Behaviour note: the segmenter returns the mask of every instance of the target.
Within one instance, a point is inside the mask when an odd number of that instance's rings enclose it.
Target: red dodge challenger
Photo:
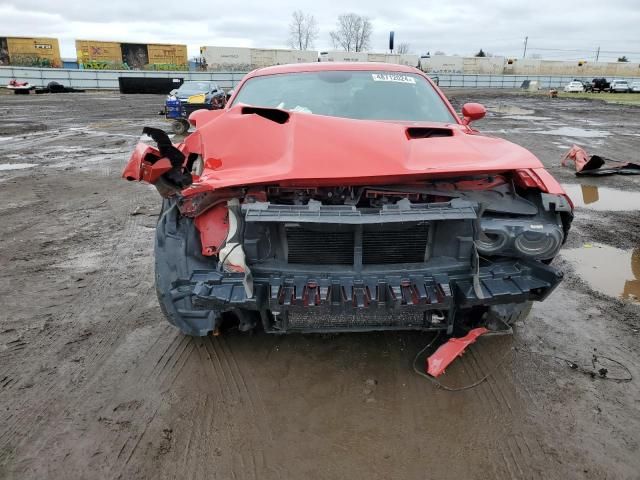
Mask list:
[[[188,335],[202,336],[218,329],[223,321],[236,321],[243,332],[259,326],[269,333],[387,330],[432,330],[452,334],[483,326],[491,330],[508,329],[512,322],[527,315],[534,300],[543,300],[560,282],[563,274],[549,264],[565,241],[572,219],[572,204],[559,184],[529,151],[505,140],[482,135],[468,125],[486,114],[482,104],[465,104],[459,117],[443,94],[424,73],[407,66],[372,63],[316,63],[268,67],[251,72],[242,80],[223,110],[193,112],[189,119],[195,131],[175,145],[161,129],[143,129],[158,145],[138,144],[123,174],[126,179],[154,184],[164,200],[155,240],[156,286],[160,305],[169,322]]]

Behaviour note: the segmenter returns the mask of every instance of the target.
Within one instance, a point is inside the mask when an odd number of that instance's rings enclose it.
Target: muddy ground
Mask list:
[[[560,154],[574,142],[585,146],[588,151],[623,160],[640,160],[640,108],[583,100],[554,100],[501,93],[467,92],[452,98],[457,107],[472,99],[487,104],[491,114],[476,127],[530,148],[563,183],[590,185],[570,187],[579,207],[565,255],[554,262],[566,271],[566,281],[509,337],[483,338],[448,371],[442,382],[461,387],[493,371],[487,383],[457,394],[437,389],[412,371],[413,356],[432,338],[426,333],[269,336],[231,333],[220,337],[186,338],[164,322],[154,296],[151,241],[160,200],[153,187],[125,182],[118,177],[144,125],[167,126],[157,114],[163,97],[98,93],[0,97],[0,479],[61,478],[378,479],[477,479],[493,478],[640,479],[640,303],[640,204],[638,193],[640,176],[576,179],[571,170],[559,167]],[[593,378],[557,357],[567,358],[591,371],[594,353],[597,368],[607,367],[607,378]],[[625,384],[608,378],[628,375],[622,367],[602,355],[626,365],[635,379]]]

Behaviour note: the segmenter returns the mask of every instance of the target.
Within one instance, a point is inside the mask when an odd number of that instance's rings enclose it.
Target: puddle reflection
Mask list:
[[[577,274],[590,285],[592,289],[610,296],[616,297],[635,302],[640,304],[640,247],[633,250],[624,250],[601,244],[594,244],[589,248],[566,249],[561,252],[562,257],[568,260],[573,266]]]
[[[569,184],[564,184],[563,187],[573,202],[575,206],[600,211],[623,211],[640,210],[640,192],[629,192],[606,187],[600,187],[593,185]]]
[[[39,166],[36,164],[25,163],[21,164],[0,164],[0,171],[5,171],[16,170],[33,168]]]
[[[498,104],[500,105],[487,105],[487,109],[491,112],[496,113],[512,115],[530,115],[534,113],[534,110],[526,109],[512,105]]]

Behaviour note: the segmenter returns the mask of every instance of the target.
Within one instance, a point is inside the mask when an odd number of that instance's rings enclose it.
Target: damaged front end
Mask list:
[[[169,321],[189,335],[204,335],[216,330],[227,315],[236,318],[242,331],[261,325],[268,333],[386,330],[441,330],[451,335],[457,328],[491,324],[496,318],[508,325],[529,301],[542,300],[560,283],[563,274],[548,264],[564,242],[572,217],[572,207],[563,195],[546,193],[534,172],[525,170],[412,181],[402,184],[327,186],[288,186],[274,184],[212,189],[198,182],[198,154],[192,154],[188,145],[154,150],[138,149],[123,176],[153,183],[165,198],[156,236],[156,282],[160,303]]]

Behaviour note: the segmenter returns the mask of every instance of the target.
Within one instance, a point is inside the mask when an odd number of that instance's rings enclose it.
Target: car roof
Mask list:
[[[216,82],[212,80],[186,80],[188,81],[184,81],[182,85],[191,84],[198,84],[203,83],[212,84]]]
[[[327,71],[334,71],[338,70],[345,71],[381,71],[407,73],[422,73],[416,68],[404,65],[394,64],[379,62],[316,62],[312,63],[301,63],[271,66],[258,69],[249,73],[247,77],[261,76],[278,74],[308,72]]]

